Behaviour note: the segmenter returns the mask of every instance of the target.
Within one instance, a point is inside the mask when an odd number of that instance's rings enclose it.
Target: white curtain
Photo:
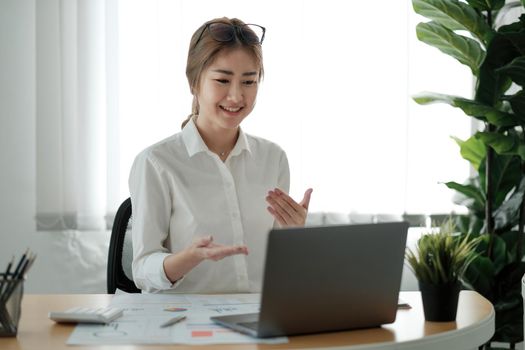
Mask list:
[[[37,104],[37,229],[42,230],[97,230],[106,229],[107,211],[114,212],[120,198],[118,191],[118,135],[118,94],[117,2],[112,0],[38,0],[36,4],[36,30],[37,52],[36,58]]]

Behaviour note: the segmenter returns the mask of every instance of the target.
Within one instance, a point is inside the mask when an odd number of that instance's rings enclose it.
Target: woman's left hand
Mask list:
[[[277,221],[281,227],[287,227],[304,226],[308,210],[311,194],[313,190],[312,188],[307,189],[301,202],[297,203],[288,195],[276,187],[273,191],[269,191],[266,200],[270,206],[267,209]]]

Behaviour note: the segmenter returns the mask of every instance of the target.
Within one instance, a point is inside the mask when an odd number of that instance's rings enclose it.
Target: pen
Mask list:
[[[10,262],[9,262],[5,272],[5,278],[7,278],[10,273],[11,268],[14,262],[14,256],[13,256]]]
[[[28,253],[29,253],[29,248],[27,248],[26,252],[23,254],[17,265],[13,274],[14,279],[15,278],[17,277],[20,270],[20,269],[25,261]]]
[[[160,325],[161,328],[167,327],[175,324],[181,321],[182,321],[187,317],[182,315],[173,318]]]
[[[37,254],[35,253],[34,252],[29,260],[29,264],[28,262],[26,269],[24,270],[24,274],[26,274],[29,270],[33,264],[36,258]]]
[[[3,293],[4,285],[8,286],[7,285],[7,280],[9,279],[10,271],[14,261],[14,256],[13,256],[11,261],[8,264],[7,268],[3,277],[1,281],[0,282],[0,298]]]

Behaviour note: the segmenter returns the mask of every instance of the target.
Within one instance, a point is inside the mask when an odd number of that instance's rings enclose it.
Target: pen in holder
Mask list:
[[[28,251],[23,254],[16,267],[14,272],[10,272],[15,258],[9,263],[5,272],[0,274],[0,337],[16,336],[18,330],[18,326],[21,315],[21,304],[23,293],[23,285],[27,271],[30,269],[37,255]]]
[[[21,313],[21,304],[23,292],[23,278],[13,279],[13,274],[4,274],[0,274],[0,286],[2,286],[0,301],[0,337],[16,336]]]

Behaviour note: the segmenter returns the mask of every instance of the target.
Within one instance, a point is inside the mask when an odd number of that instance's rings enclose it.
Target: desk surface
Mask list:
[[[494,310],[490,302],[474,291],[461,291],[456,322],[437,323],[425,322],[419,292],[401,292],[400,297],[413,307],[408,310],[398,310],[396,322],[378,328],[290,337],[288,344],[272,345],[257,345],[253,344],[237,345],[193,346],[197,349],[298,349],[326,348],[331,347],[338,349],[397,349],[400,345],[405,349],[473,349],[489,340],[494,332]],[[6,350],[23,349],[73,349],[65,344],[75,325],[59,325],[48,319],[47,315],[50,310],[62,310],[76,306],[107,306],[113,295],[29,295],[24,296],[22,307],[22,315],[17,338],[0,338],[0,349]],[[180,349],[187,348],[188,345],[159,346],[155,345],[131,345],[127,346],[115,346],[121,349]],[[74,346],[75,350],[95,348],[93,346]],[[97,348],[108,348],[111,346],[100,346]]]

